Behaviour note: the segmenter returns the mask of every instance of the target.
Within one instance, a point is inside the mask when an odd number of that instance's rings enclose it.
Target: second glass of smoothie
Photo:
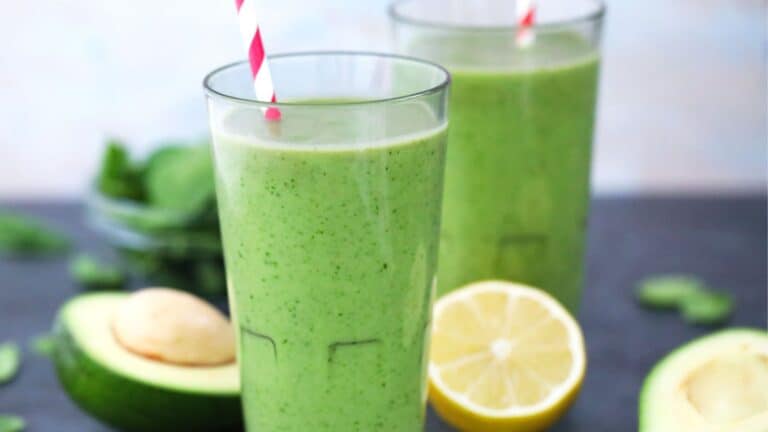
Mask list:
[[[451,118],[437,292],[444,293],[471,282],[484,279],[508,279],[540,287],[550,292],[574,312],[578,307],[581,291],[589,194],[590,163],[598,77],[598,46],[604,6],[595,0],[543,0],[538,3],[534,42],[525,46],[516,42],[515,1],[502,0],[456,1],[434,0],[405,0],[394,3],[390,10],[399,51],[443,64],[452,72]]]
[[[219,206],[231,312],[237,328],[246,430],[290,432],[421,431],[426,397],[425,371],[438,248],[447,122],[446,113],[448,74],[443,68],[426,62],[393,56],[355,53],[313,53],[271,57],[270,63],[280,104],[267,104],[253,100],[249,66],[242,62],[213,71],[206,79]],[[266,121],[263,111],[270,106],[280,108],[282,120]]]

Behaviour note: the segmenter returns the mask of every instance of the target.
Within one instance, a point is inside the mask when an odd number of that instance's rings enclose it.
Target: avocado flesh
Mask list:
[[[646,379],[640,401],[640,432],[768,432],[768,333],[761,330],[738,329],[723,331],[697,340],[678,349],[659,362]]]
[[[242,430],[238,370],[235,364],[213,367],[192,367],[167,364],[144,358],[130,352],[117,343],[111,332],[111,318],[118,305],[128,296],[124,293],[98,293],[79,296],[63,306],[55,326],[56,341],[53,358],[61,384],[73,400],[85,411],[102,421],[120,430],[141,432],[162,431],[229,431]]]

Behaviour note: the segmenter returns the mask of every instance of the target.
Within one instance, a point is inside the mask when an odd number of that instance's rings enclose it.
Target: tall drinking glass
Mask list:
[[[449,74],[439,66],[405,57],[359,53],[309,53],[271,57],[270,66],[280,104],[255,102],[247,63],[228,65],[209,74],[206,83],[230,306],[237,329],[243,403],[247,430],[288,432],[415,431],[423,429],[428,332],[437,260],[447,120],[446,102]],[[280,108],[282,120],[266,121],[264,111],[270,106]]]
[[[404,0],[393,3],[390,10],[399,51],[443,64],[452,72],[451,119],[437,293],[444,293],[475,280],[494,278],[519,281],[546,289],[572,310],[577,310],[581,293],[589,192],[591,149],[598,79],[599,47],[603,5],[596,0],[540,0],[536,13],[535,40],[525,47],[516,42],[515,2],[506,0],[460,1],[452,0]]]

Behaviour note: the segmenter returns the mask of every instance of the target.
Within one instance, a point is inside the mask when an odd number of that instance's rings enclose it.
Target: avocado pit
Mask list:
[[[757,353],[742,352],[723,355],[704,364],[692,372],[688,379],[683,384],[683,389],[692,407],[711,424],[729,424],[739,422],[768,412],[768,356]]]
[[[188,293],[167,288],[148,288],[132,294],[118,307],[112,321],[112,333],[119,344],[132,353],[157,361],[172,364],[190,366],[210,366],[227,364],[235,362],[235,344],[234,331],[228,319],[218,310],[206,302]]]

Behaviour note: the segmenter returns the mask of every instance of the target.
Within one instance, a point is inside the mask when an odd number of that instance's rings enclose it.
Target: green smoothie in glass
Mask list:
[[[406,14],[416,14],[421,9],[408,6],[420,0],[408,0],[393,5],[400,47],[409,54],[433,60],[445,65],[452,72],[451,120],[439,262],[438,293],[444,293],[474,281],[488,279],[507,279],[540,287],[550,292],[574,312],[578,307],[581,291],[589,194],[591,148],[598,78],[599,53],[591,36],[566,25],[539,29],[532,45],[521,48],[516,42],[514,29],[503,27],[470,27],[418,22]],[[473,8],[469,4],[446,7]],[[454,16],[477,17],[467,13]]]
[[[419,431],[423,430],[428,333],[437,259],[446,134],[444,102],[448,75],[434,65],[392,57],[356,54],[283,56],[272,61],[275,77],[289,77],[295,67],[305,77],[304,62],[315,62],[313,70],[340,68],[309,88],[299,83],[292,103],[281,105],[282,121],[266,121],[261,108],[235,102],[220,106],[212,101],[211,117],[218,200],[232,313],[239,326],[238,339],[245,418],[248,431],[306,431],[327,432],[366,431]],[[348,100],[368,96],[364,90],[351,91],[340,78],[358,73],[377,99],[397,98],[379,103]],[[404,86],[397,82],[405,68],[409,77],[430,74]],[[408,95],[408,87],[422,88],[431,92]],[[318,99],[308,99],[317,87]]]

